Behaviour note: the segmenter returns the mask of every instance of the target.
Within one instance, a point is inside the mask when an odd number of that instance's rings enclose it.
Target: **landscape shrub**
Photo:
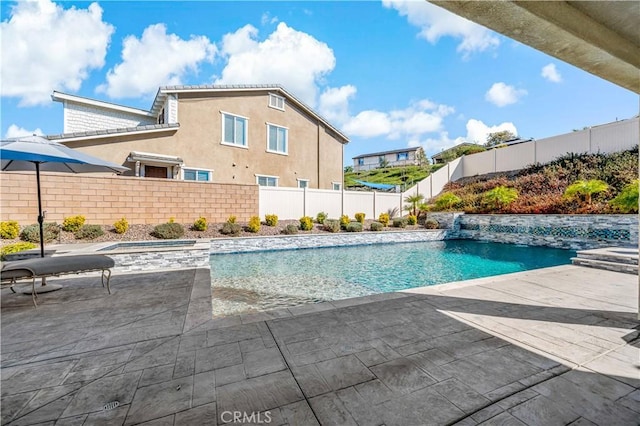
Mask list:
[[[355,221],[351,221],[346,227],[346,231],[349,232],[361,232],[363,229],[363,225],[361,222]]]
[[[222,234],[227,235],[238,236],[241,232],[241,227],[240,225],[233,222],[228,222],[224,223],[220,231]]]
[[[484,201],[491,207],[496,210],[498,210],[510,204],[515,201],[518,197],[518,190],[501,185],[500,185],[485,193],[484,196]]]
[[[230,215],[228,219],[227,218],[227,223],[231,223],[234,224],[236,223],[236,219],[237,219],[235,215]]]
[[[622,190],[610,203],[617,211],[624,213],[637,213],[639,205],[639,180],[634,180],[629,184],[625,186]]]
[[[18,243],[9,244],[5,246],[0,249],[0,260],[5,261],[7,255],[23,251],[32,249],[37,247],[36,245],[30,242],[16,242]]]
[[[394,218],[393,221],[393,226],[397,228],[406,228],[408,221],[406,218],[401,217],[399,218]]]
[[[340,225],[341,229],[346,229],[346,227],[351,221],[348,215],[342,215],[340,218]]]
[[[14,239],[18,237],[20,229],[18,222],[10,220],[11,221],[4,221],[0,222],[0,237],[3,239]]]
[[[387,227],[390,221],[390,215],[387,213],[382,213],[379,215],[378,222],[380,223],[384,226]]]
[[[394,208],[389,208],[387,211],[387,215],[392,219],[396,217],[399,213],[399,208],[397,207],[392,207]]]
[[[157,238],[162,239],[176,239],[181,238],[184,234],[184,228],[181,224],[173,222],[166,223],[155,226],[152,235]]]
[[[121,234],[125,234],[129,227],[129,224],[127,220],[123,217],[114,223],[114,229],[116,233]]]
[[[259,232],[261,225],[260,218],[257,216],[252,216],[249,221],[248,223],[247,230],[250,232],[255,233]]]
[[[63,231],[75,233],[84,225],[85,221],[85,217],[81,215],[71,216],[64,218],[62,227]]]
[[[324,230],[330,232],[335,233],[339,232],[341,228],[340,221],[336,219],[327,219],[324,221],[323,228]]]
[[[274,214],[268,214],[266,215],[265,216],[265,222],[267,226],[273,227],[277,226],[278,220],[278,216]]]
[[[35,243],[40,243],[39,224],[32,224],[24,228],[20,234],[20,239],[24,241]],[[53,241],[58,238],[60,232],[60,228],[58,224],[54,222],[43,223],[43,228],[44,242],[47,243]]]
[[[462,200],[457,196],[451,192],[446,192],[437,198],[435,204],[437,210],[449,210],[453,208],[458,205]]]
[[[592,204],[592,199],[594,195],[607,191],[609,186],[606,182],[596,179],[586,181],[579,180],[568,186],[564,193],[564,197],[571,199],[579,198],[588,204]]]
[[[355,213],[355,220],[360,223],[363,224],[364,224],[365,218],[365,213]]]
[[[208,223],[206,218],[204,217],[200,217],[192,224],[192,229],[196,231],[206,231],[208,228]]]
[[[327,219],[328,215],[326,212],[319,212],[316,217],[316,222],[319,224],[324,224],[324,221]]]
[[[427,219],[425,222],[425,228],[428,229],[439,229],[440,226],[438,221],[434,219]]]
[[[88,224],[84,225],[73,234],[78,239],[88,240],[97,238],[98,237],[104,235],[104,231],[100,225],[92,225]]]
[[[298,228],[296,225],[292,224],[288,224],[282,231],[283,234],[290,235],[297,234],[298,232]]]
[[[308,216],[303,216],[305,217],[300,218],[300,229],[304,231],[308,231],[313,229],[313,220],[312,218]]]
[[[408,215],[406,219],[407,219],[407,224],[410,225],[416,225],[417,223],[417,216],[416,216],[412,214],[410,215]]]
[[[382,223],[375,221],[370,224],[370,230],[373,231],[381,231],[384,229],[384,225]]]

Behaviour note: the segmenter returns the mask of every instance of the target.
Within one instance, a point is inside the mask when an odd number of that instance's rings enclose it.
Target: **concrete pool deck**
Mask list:
[[[108,295],[95,276],[55,280],[65,286],[61,291],[40,295],[38,309],[33,308],[30,297],[1,290],[2,424],[21,425],[134,425],[214,425],[219,424],[337,425],[510,424],[637,425],[640,418],[640,343],[637,318],[638,276],[569,265],[476,280],[267,312],[212,319],[209,269],[189,269],[150,273],[114,274],[111,284],[113,295]]]

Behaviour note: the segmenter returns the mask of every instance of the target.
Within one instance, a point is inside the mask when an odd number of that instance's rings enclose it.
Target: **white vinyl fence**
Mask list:
[[[365,213],[367,218],[377,218],[379,214],[396,207],[402,212],[404,200],[407,196],[421,194],[427,200],[438,195],[447,183],[461,178],[496,172],[518,170],[537,163],[544,164],[569,153],[608,153],[626,150],[637,146],[640,139],[640,119],[636,118],[607,124],[553,137],[528,142],[457,158],[402,193],[390,193],[267,187],[259,187],[259,210],[262,218],[266,214],[277,214],[280,219],[298,219],[304,215],[314,217],[321,211],[326,212],[332,218],[338,218],[342,213],[352,217],[359,212]]]

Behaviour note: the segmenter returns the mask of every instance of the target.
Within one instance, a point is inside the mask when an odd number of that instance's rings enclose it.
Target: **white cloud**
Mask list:
[[[324,76],[333,70],[336,62],[332,49],[326,44],[317,40],[309,34],[291,28],[281,21],[275,30],[263,41],[257,41],[258,30],[249,25],[224,36],[221,51],[229,60],[215,84],[229,84],[274,83],[281,84],[294,95],[311,106],[315,106],[320,84]]]
[[[277,23],[279,20],[277,16],[273,16],[273,18],[269,12],[264,12],[261,18],[261,23],[262,25],[271,24]]]
[[[103,68],[107,49],[114,27],[102,21],[102,10],[97,3],[92,3],[86,10],[73,7],[66,9],[47,0],[18,2],[12,7],[9,20],[3,21],[0,25],[2,55],[0,69],[2,79],[1,96],[20,98],[20,106],[29,106],[49,103],[53,89],[77,91],[91,70]]]
[[[107,82],[98,87],[96,91],[105,93],[112,98],[129,98],[155,94],[160,85],[176,85],[181,84],[184,77],[188,72],[197,72],[200,63],[213,61],[217,48],[204,36],[193,36],[187,41],[174,34],[167,34],[165,24],[154,24],[145,29],[140,39],[132,35],[126,37],[123,42],[122,61],[109,71],[106,78]]]
[[[371,110],[361,112],[345,122],[344,129],[348,135],[365,138],[378,137],[382,136],[393,140],[403,138],[408,140],[419,139],[422,135],[440,131],[444,117],[454,112],[454,108],[444,105],[439,105],[427,100],[421,100],[402,110],[394,110],[386,112]]]
[[[318,108],[321,115],[328,120],[341,125],[349,119],[349,110],[348,112],[349,100],[355,95],[357,91],[356,87],[352,85],[346,85],[338,88],[328,88],[320,95]]]
[[[396,9],[401,16],[406,16],[409,22],[420,29],[419,36],[434,44],[442,37],[449,36],[462,39],[456,50],[462,53],[464,57],[468,57],[471,53],[484,51],[496,47],[500,44],[500,40],[495,34],[483,27],[448,11],[425,1],[405,0],[383,0],[383,5],[388,8]]]
[[[551,82],[558,83],[562,82],[562,77],[560,73],[557,69],[555,65],[556,64],[550,63],[542,68],[541,75],[542,77]]]
[[[18,126],[12,123],[7,130],[5,137],[6,139],[17,138],[21,137],[26,136],[36,135],[43,136],[44,134],[40,128],[36,128],[35,130],[28,130]]]
[[[514,87],[501,82],[493,84],[491,88],[485,93],[485,99],[499,107],[503,107],[518,102],[519,99],[527,94],[527,91],[523,89],[517,89]]]

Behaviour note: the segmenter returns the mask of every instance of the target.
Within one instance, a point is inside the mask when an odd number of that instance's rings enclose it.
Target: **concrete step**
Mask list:
[[[585,257],[575,257],[571,259],[573,265],[590,267],[599,269],[603,269],[618,272],[633,274],[638,274],[638,265],[601,260],[584,258]]]
[[[634,248],[610,247],[601,249],[583,250],[577,251],[577,257],[587,259],[604,261],[608,262],[621,263],[634,265],[638,265],[638,249]]]

